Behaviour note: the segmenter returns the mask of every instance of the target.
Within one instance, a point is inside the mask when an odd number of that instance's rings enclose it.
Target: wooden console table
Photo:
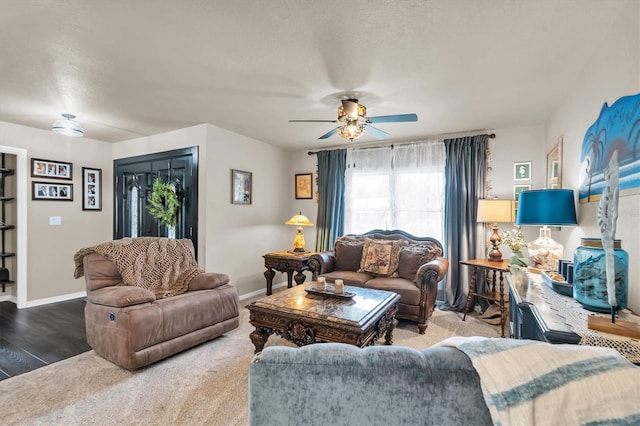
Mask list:
[[[539,340],[557,344],[577,344],[609,347],[614,348],[633,363],[640,364],[640,342],[636,339],[590,330],[587,326],[587,319],[589,315],[609,315],[594,313],[585,309],[572,297],[557,293],[543,282],[540,274],[528,273],[529,280],[521,285],[516,285],[508,274],[507,279],[510,299],[509,310],[510,333],[512,338]],[[640,318],[629,310],[625,309],[617,313],[620,319],[633,322],[640,323]]]
[[[473,266],[473,270],[466,303],[462,320],[465,321],[473,295],[499,304],[501,319],[501,336],[505,338],[505,327],[506,319],[505,302],[508,302],[508,295],[505,295],[504,286],[504,279],[503,274],[509,271],[510,260],[503,260],[499,262],[491,261],[484,259],[474,259],[459,262],[463,265]],[[477,271],[482,268],[492,271],[492,278],[489,292],[481,293],[476,292]],[[496,282],[499,282],[499,288],[496,289]]]
[[[266,271],[264,273],[266,280],[266,294],[271,296],[272,292],[273,279],[276,270],[287,274],[287,282],[288,288],[292,288],[292,283],[294,279],[297,285],[302,284],[306,278],[303,272],[309,270],[309,258],[314,252],[293,253],[287,250],[283,251],[268,253],[264,255]]]

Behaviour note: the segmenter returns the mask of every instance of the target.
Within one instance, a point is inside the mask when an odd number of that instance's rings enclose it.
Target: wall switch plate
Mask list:
[[[50,226],[59,226],[63,223],[62,222],[61,216],[50,216],[49,218],[49,222]]]

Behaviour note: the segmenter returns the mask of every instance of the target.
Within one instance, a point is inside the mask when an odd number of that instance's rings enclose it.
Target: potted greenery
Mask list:
[[[509,268],[514,279],[514,283],[517,285],[521,285],[528,282],[528,278],[525,271],[529,263],[528,259],[522,254],[522,249],[528,245],[524,241],[523,234],[521,229],[519,226],[510,231],[503,232],[501,236],[502,240],[502,244],[506,244],[512,251]]]
[[[176,187],[173,183],[163,181],[160,177],[154,179],[151,196],[146,207],[151,215],[162,224],[167,227],[168,237],[175,238],[175,228],[177,219],[177,215],[180,204],[177,192]]]

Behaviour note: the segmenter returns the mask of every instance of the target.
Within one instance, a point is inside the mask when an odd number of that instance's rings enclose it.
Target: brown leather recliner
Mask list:
[[[309,260],[309,265],[314,280],[319,276],[324,276],[328,282],[333,282],[337,279],[342,279],[346,285],[392,291],[400,295],[396,317],[416,322],[420,334],[425,334],[428,319],[432,315],[436,302],[438,283],[443,280],[448,270],[449,262],[443,255],[443,248],[438,240],[428,237],[417,237],[400,230],[374,230],[360,235],[346,235],[338,238],[334,244],[334,250],[312,254]],[[368,270],[363,265],[363,251],[367,240],[375,242],[395,242],[397,246],[397,261],[386,274],[375,273],[375,268]]]
[[[154,292],[144,288],[124,284],[123,279],[115,264],[101,254],[91,253],[82,257],[87,293],[87,303],[85,309],[86,335],[88,344],[101,356],[125,369],[137,369],[212,339],[238,327],[239,321],[238,295],[235,287],[230,284],[228,275],[217,273],[201,273],[191,279],[184,293],[164,298],[157,298]]]

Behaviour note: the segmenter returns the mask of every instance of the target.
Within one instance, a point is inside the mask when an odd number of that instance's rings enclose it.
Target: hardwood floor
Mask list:
[[[19,309],[11,302],[0,302],[0,381],[79,354],[91,349],[86,342],[85,333],[84,310],[85,303],[84,298],[75,299],[31,308]]]

